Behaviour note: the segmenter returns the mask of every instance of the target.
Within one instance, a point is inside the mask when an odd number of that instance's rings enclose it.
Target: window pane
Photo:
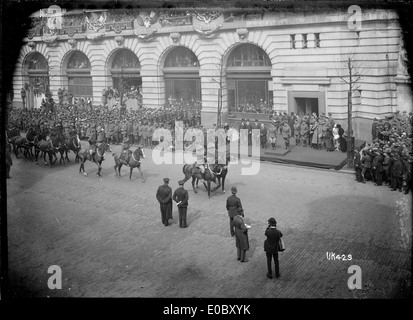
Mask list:
[[[247,67],[258,66],[271,66],[271,63],[266,53],[262,49],[257,46],[249,44],[245,44],[239,46],[231,53],[227,63],[227,67],[236,66],[243,66]]]
[[[186,48],[182,47],[178,47],[178,48],[172,50],[168,55],[165,62],[165,67],[198,67],[199,65],[198,60],[195,55],[192,51]]]

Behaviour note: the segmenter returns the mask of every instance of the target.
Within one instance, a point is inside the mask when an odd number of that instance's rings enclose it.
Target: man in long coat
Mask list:
[[[272,279],[272,259],[274,259],[275,270],[275,274],[277,278],[280,276],[278,256],[279,246],[279,239],[283,236],[281,232],[276,227],[276,221],[273,217],[268,220],[268,226],[265,232],[266,239],[264,242],[264,251],[266,252],[267,260],[267,270],[268,268],[267,277]]]
[[[227,209],[230,220],[230,232],[231,236],[234,236],[235,234],[233,222],[234,217],[238,214],[238,210],[243,208],[242,207],[241,200],[236,196],[237,190],[236,186],[232,186],[231,189],[232,195],[227,198],[226,209]]]
[[[285,149],[289,149],[290,145],[291,129],[287,122],[286,120],[282,128],[282,134],[285,144]]]
[[[160,204],[160,207],[162,223],[166,226],[170,225],[169,224],[169,219],[173,220],[172,213],[172,190],[169,186],[169,183],[170,179],[168,178],[164,178],[163,181],[164,181],[164,185],[160,186],[157,191],[156,196],[157,199]]]
[[[242,262],[246,262],[250,260],[246,258],[246,251],[249,250],[248,228],[246,226],[243,217],[243,211],[240,207],[237,211],[237,215],[234,217],[233,222],[234,227],[235,231],[235,236],[237,251],[237,260],[239,260]]]

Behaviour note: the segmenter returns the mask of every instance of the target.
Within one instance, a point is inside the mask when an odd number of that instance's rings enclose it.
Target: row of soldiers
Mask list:
[[[367,146],[361,150],[355,150],[354,163],[357,182],[366,183],[366,179],[375,183],[375,185],[380,186],[385,185],[390,187],[392,191],[398,190],[407,194],[411,187],[412,178],[411,175],[413,158],[407,148],[405,144],[395,144],[392,148],[388,147]]]
[[[277,135],[281,135],[285,142],[285,148],[288,149],[290,138],[294,136],[296,145],[305,147],[310,146],[316,149],[323,149],[330,151],[344,149],[343,136],[345,133],[340,124],[336,124],[331,112],[328,117],[323,114],[318,118],[316,113],[300,116],[292,112],[290,115],[277,113],[273,116],[272,123],[268,128],[263,123],[259,123],[258,119],[255,119],[255,122],[250,122],[249,119],[242,119],[239,125],[238,130],[246,129],[248,133],[248,141],[250,146],[254,140],[260,142],[262,148],[266,148],[268,139],[275,150],[275,142]],[[254,136],[252,129],[259,129],[259,135]],[[247,139],[247,137],[241,137],[241,139]]]
[[[413,157],[412,148],[412,134],[411,129],[412,121],[412,117],[405,112],[396,112],[394,115],[388,116],[384,120],[378,121],[375,119],[372,129],[373,144],[367,144],[362,150],[356,150],[354,158],[354,162],[356,174],[356,181],[364,183],[367,179],[373,181],[376,185],[380,186],[384,184],[390,186],[393,191],[398,190],[407,193],[409,192],[411,181],[411,173]]]

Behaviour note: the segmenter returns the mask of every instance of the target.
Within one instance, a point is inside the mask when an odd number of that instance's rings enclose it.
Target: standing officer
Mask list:
[[[280,276],[278,256],[279,246],[279,239],[283,236],[281,232],[276,228],[277,222],[272,216],[268,221],[268,226],[265,232],[266,239],[264,242],[264,251],[266,252],[267,260],[267,270],[268,268],[267,277],[272,279],[272,259],[274,259],[275,271],[276,279]]]
[[[175,190],[174,194],[173,195],[173,200],[177,203],[179,215],[179,224],[180,228],[186,228],[188,227],[186,217],[187,219],[187,212],[188,202],[189,196],[187,190],[184,189],[184,185],[185,181],[181,180],[177,183],[179,184],[179,188]]]
[[[160,207],[162,223],[166,226],[170,225],[169,224],[169,219],[173,220],[172,213],[172,190],[169,186],[169,183],[170,179],[168,178],[164,178],[163,181],[164,181],[164,185],[160,186],[157,191],[156,196],[157,199],[160,204]]]
[[[243,211],[242,209],[238,209],[238,213],[237,214],[233,219],[233,223],[235,231],[235,235],[237,252],[237,260],[243,262],[247,262],[250,260],[246,258],[246,251],[249,250],[248,228],[244,222],[243,215],[244,217]]]
[[[291,129],[286,120],[282,128],[282,135],[284,139],[285,145],[285,149],[289,149],[290,145]]]
[[[240,199],[236,196],[237,190],[236,186],[232,186],[231,189],[232,195],[227,198],[226,209],[227,209],[230,220],[230,232],[231,236],[234,236],[235,234],[233,222],[233,218],[238,214],[238,209],[243,209],[242,206]]]

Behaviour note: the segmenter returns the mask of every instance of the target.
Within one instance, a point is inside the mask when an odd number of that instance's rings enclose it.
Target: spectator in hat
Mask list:
[[[358,149],[355,149],[354,152],[354,165],[356,177],[356,181],[359,182],[364,182],[364,180],[362,174],[362,168],[363,168],[361,160],[361,155]]]
[[[402,179],[403,169],[403,164],[398,154],[396,153],[393,160],[393,163],[391,167],[391,183],[392,191],[396,191],[398,188],[401,193],[402,191],[403,183]]]
[[[179,227],[182,228],[186,228],[188,227],[187,222],[187,212],[188,202],[189,198],[188,191],[184,189],[184,185],[185,181],[183,180],[178,181],[179,187],[174,191],[173,198],[177,205],[179,214]]]
[[[238,214],[238,209],[243,209],[242,206],[240,198],[239,199],[236,195],[237,193],[237,189],[234,185],[233,187],[232,185],[231,190],[232,195],[227,198],[226,207],[229,216],[230,222],[230,232],[231,236],[234,236],[235,234],[233,222],[234,217]]]
[[[287,122],[286,120],[282,128],[282,136],[284,140],[285,144],[285,149],[289,149],[290,145],[291,131],[291,129]]]
[[[278,279],[280,275],[279,266],[278,254],[279,250],[279,239],[283,236],[281,231],[276,228],[277,222],[272,216],[268,221],[268,226],[265,231],[266,240],[264,242],[264,251],[266,252],[267,262],[267,271],[268,269],[267,276],[268,278],[272,279],[272,259],[274,260],[275,270],[275,275]]]
[[[248,228],[244,221],[244,215],[242,207],[237,209],[237,214],[233,219],[233,223],[234,227],[235,237],[237,252],[237,260],[243,262],[247,262],[250,260],[246,258],[246,251],[249,250]]]
[[[309,128],[307,123],[304,118],[300,125],[300,134],[301,140],[303,147],[307,147],[307,143],[309,138]]]
[[[157,191],[156,196],[157,199],[160,204],[161,217],[162,223],[166,226],[170,225],[169,224],[169,220],[173,220],[172,213],[172,190],[169,186],[169,182],[170,180],[169,178],[165,178],[163,179],[164,183],[163,185],[159,186]]]

